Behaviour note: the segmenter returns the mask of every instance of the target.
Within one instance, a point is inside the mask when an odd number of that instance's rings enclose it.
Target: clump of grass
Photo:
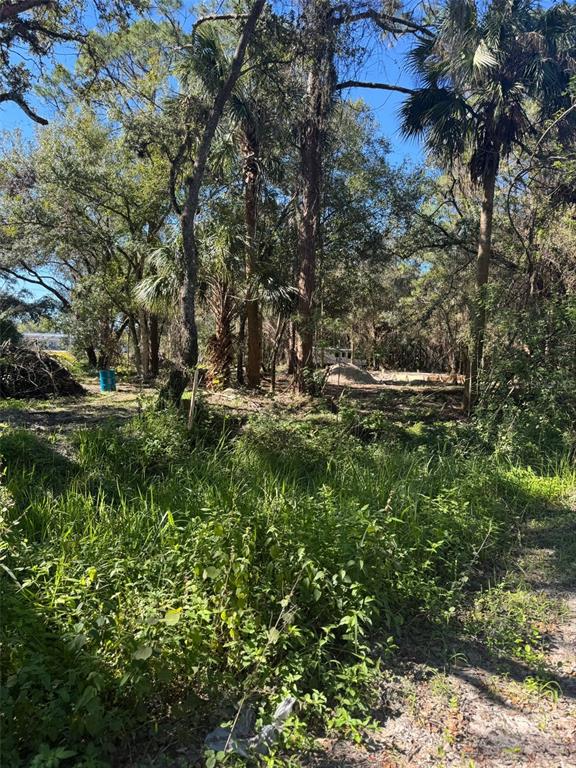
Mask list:
[[[378,639],[388,637],[385,648],[413,616],[444,622],[456,612],[465,584],[506,551],[515,522],[531,492],[486,457],[451,449],[365,443],[344,432],[339,425],[291,424],[271,419],[252,421],[234,441],[224,427],[203,419],[200,433],[189,439],[175,414],[146,412],[119,429],[88,430],[78,434],[76,462],[62,467],[49,452],[40,466],[22,447],[23,433],[8,435],[0,444],[8,468],[7,483],[18,503],[3,507],[5,585],[2,629],[3,741],[6,765],[25,765],[44,750],[69,749],[74,766],[107,759],[122,740],[139,737],[168,721],[215,710],[244,696],[271,706],[287,692],[305,703],[306,716],[343,731],[355,731],[367,718],[363,690],[373,671]]]
[[[544,666],[546,659],[546,638],[551,625],[562,615],[563,605],[561,601],[547,596],[521,584],[510,584],[505,580],[498,585],[479,594],[465,620],[465,627],[473,637],[480,640],[490,652],[496,656],[520,660],[538,667]]]

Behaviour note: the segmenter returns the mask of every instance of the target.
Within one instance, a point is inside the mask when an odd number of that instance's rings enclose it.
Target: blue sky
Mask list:
[[[361,41],[368,50],[365,61],[353,71],[341,73],[341,80],[350,79],[371,82],[378,82],[407,87],[415,87],[414,79],[406,66],[406,55],[413,43],[413,39],[409,35],[397,41],[383,41],[378,32],[368,32],[368,39]],[[417,140],[403,138],[400,133],[398,111],[400,106],[405,98],[403,94],[390,91],[354,88],[343,92],[354,99],[361,98],[371,107],[378,123],[381,134],[391,142],[391,161],[397,164],[407,159],[416,164],[425,158],[421,143]]]

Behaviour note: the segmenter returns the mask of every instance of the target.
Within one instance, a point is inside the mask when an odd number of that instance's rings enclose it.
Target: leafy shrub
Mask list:
[[[87,366],[75,356],[72,352],[60,350],[50,350],[50,356],[58,360],[74,377],[78,377],[84,375],[88,372]]]
[[[190,446],[184,423],[178,418],[176,413],[170,410],[157,411],[147,408],[120,427],[114,426],[105,427],[95,430],[83,430],[78,432],[75,439],[78,453],[78,462],[88,472],[101,478],[109,478],[120,473],[126,479],[161,473],[185,456]]]

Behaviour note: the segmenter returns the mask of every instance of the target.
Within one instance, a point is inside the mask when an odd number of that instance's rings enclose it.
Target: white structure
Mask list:
[[[66,351],[70,348],[70,337],[66,334],[61,333],[23,332],[24,341],[30,346],[45,350]]]
[[[324,347],[318,348],[314,347],[314,358],[315,364],[323,367],[329,365],[333,365],[345,362],[350,363],[359,367],[366,367],[367,361],[354,356],[354,348],[330,347]]]

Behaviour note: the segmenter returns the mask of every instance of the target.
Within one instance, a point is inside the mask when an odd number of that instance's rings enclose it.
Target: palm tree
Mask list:
[[[486,308],[491,252],[494,199],[500,162],[515,149],[523,150],[525,139],[534,134],[537,123],[569,104],[567,91],[571,74],[576,70],[576,11],[564,2],[543,11],[533,0],[495,0],[485,7],[475,0],[449,0],[439,15],[434,36],[419,43],[410,54],[411,65],[422,86],[407,98],[401,109],[403,132],[409,136],[423,136],[429,149],[447,164],[466,163],[473,181],[479,185],[482,196],[476,265],[475,293],[471,308],[471,344],[469,369],[465,394],[465,407],[470,411],[478,395],[478,382],[483,360],[486,323]]]
[[[203,256],[199,284],[199,299],[207,308],[214,318],[215,329],[208,341],[207,350],[208,384],[215,387],[227,387],[230,383],[234,345],[233,322],[236,316],[236,298],[232,291],[238,260],[235,243],[240,241],[232,236],[228,227],[215,225],[212,220],[206,225],[199,227],[198,240]],[[151,254],[149,259],[150,273],[135,286],[134,297],[137,304],[173,324],[176,318],[177,302],[182,276],[177,254],[181,248],[180,233],[175,235]]]

